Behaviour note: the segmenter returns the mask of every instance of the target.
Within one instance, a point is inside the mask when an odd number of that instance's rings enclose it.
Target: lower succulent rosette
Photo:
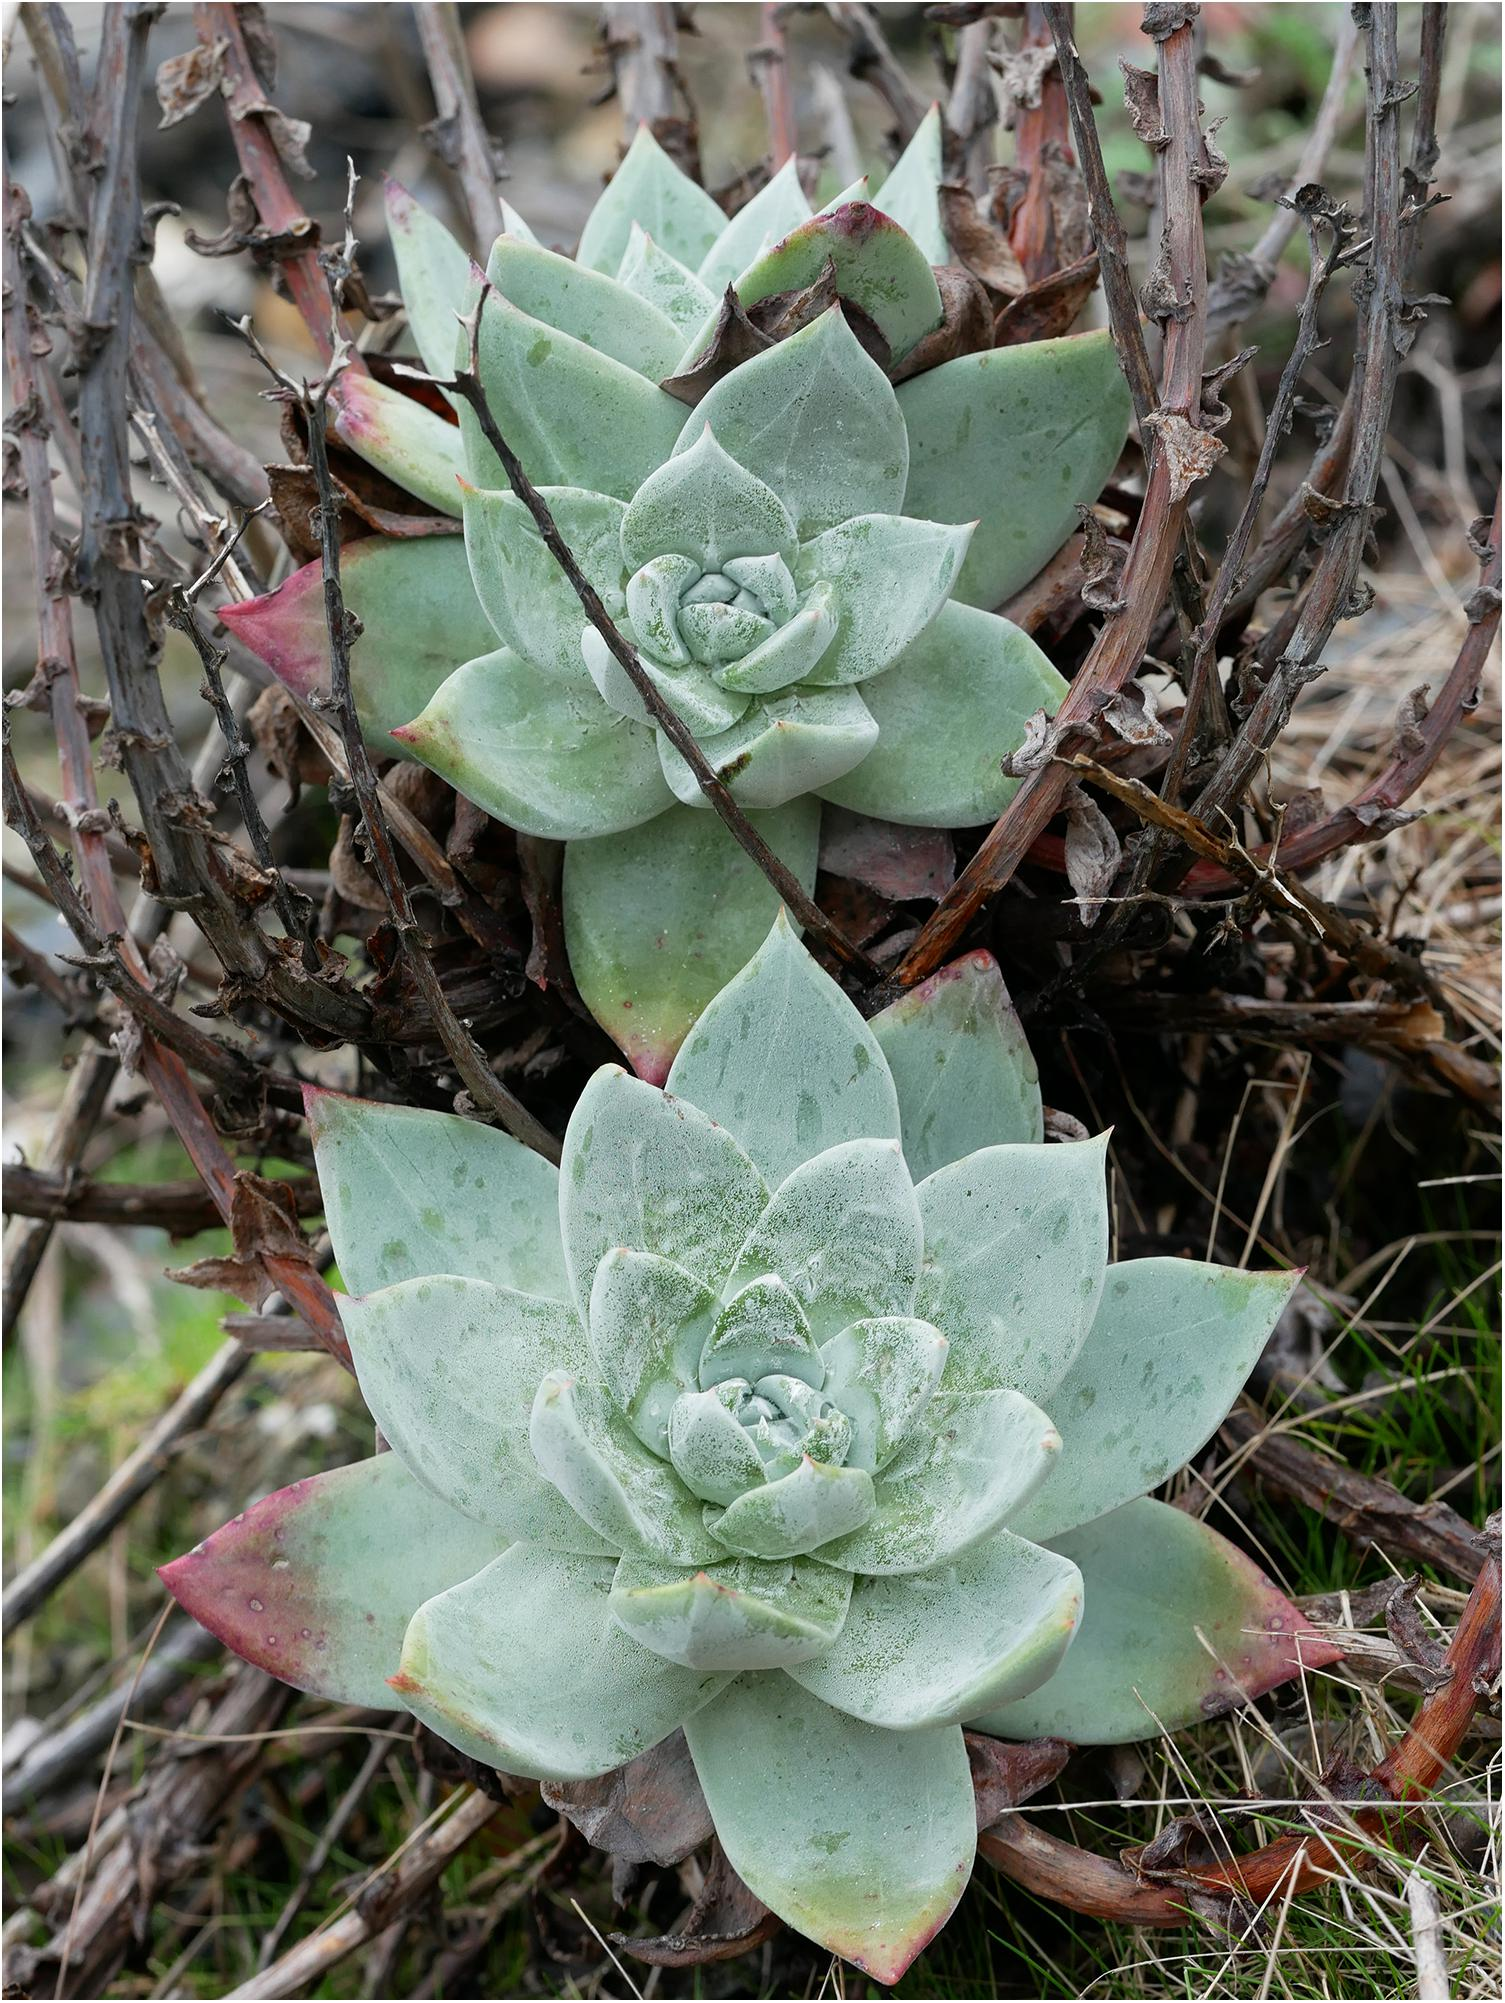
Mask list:
[[[581,1094],[556,1171],[503,1135],[454,1117],[312,1093],[310,1114],[359,1386],[393,1452],[272,1495],[163,1572],[182,1604],[241,1653],[309,1692],[367,1705],[398,1702],[470,1757],[547,1783],[588,1780],[684,1731],[716,1833],[750,1890],[793,1926],[887,1982],[896,1979],[954,1909],[974,1861],[976,1816],[963,1724],[1008,1737],[1138,1738],[1229,1708],[1333,1653],[1245,1559],[1193,1518],[1144,1497],[1206,1442],[1259,1353],[1294,1280],[1163,1258],[1109,1266],[1104,1139],[1044,1146],[1034,1070],[990,958],[962,961],[867,1025],[781,921],[761,951],[700,1018],[662,1091],[609,1066]]]

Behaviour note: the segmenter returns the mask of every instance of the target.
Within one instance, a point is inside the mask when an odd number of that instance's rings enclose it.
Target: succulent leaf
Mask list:
[[[565,1133],[560,1174],[560,1220],[565,1256],[576,1301],[586,1313],[596,1268],[609,1251],[620,1246],[669,1258],[712,1289],[719,1289],[767,1199],[763,1178],[729,1132],[697,1108],[632,1078],[613,1065],[597,1070],[580,1096]]]
[[[716,1297],[702,1282],[668,1259],[616,1246],[607,1253],[596,1270],[589,1303],[589,1341],[598,1372],[627,1420],[644,1444],[662,1457],[668,1454],[670,1413],[682,1395],[698,1388],[697,1370],[716,1310]]]
[[[772,1273],[800,1301],[816,1342],[823,1342],[860,1319],[908,1315],[915,1303],[923,1246],[921,1220],[916,1196],[898,1141],[858,1140],[841,1142],[793,1169],[776,1190],[738,1255],[732,1282]]]
[[[799,682],[819,682],[824,679],[825,658],[838,631],[839,619],[832,586],[823,580],[814,584],[799,607],[762,643],[739,658],[713,670],[714,679],[725,689],[754,693],[773,692]]]
[[[497,1531],[457,1513],[412,1477],[396,1454],[386,1454],[304,1479],[259,1501],[158,1574],[182,1607],[241,1657],[312,1695],[383,1710],[392,1702],[387,1685],[409,1618],[423,1600],[484,1568],[505,1546]]]
[[[685,421],[674,451],[687,452],[710,424],[723,448],[776,492],[794,517],[799,536],[805,540],[860,513],[899,513],[908,471],[909,447],[902,412],[886,376],[864,351],[837,308],[830,309],[798,333],[748,361],[717,383]]]
[[[778,913],[778,895],[717,817],[675,804],[660,816],[611,840],[570,842],[566,851],[563,882],[565,935],[572,974],[582,998],[643,1079],[661,1085],[686,1034],[711,1001],[753,956]],[[819,828],[819,804],[808,797],[748,818],[808,893],[815,881]]]
[[[505,646],[469,661],[452,673],[419,715],[400,729],[398,741],[478,806],[521,832],[554,840],[616,833],[654,817],[671,798],[658,761],[655,733],[603,706],[590,682],[568,684],[542,671]]]
[[[533,668],[562,682],[582,684],[587,678],[580,642],[587,618],[572,584],[545,544],[526,506],[511,492],[467,487],[463,496],[466,547],[475,591],[498,637]],[[541,493],[577,563],[613,620],[621,620],[626,606],[625,575],[620,543],[624,504],[610,497],[567,488],[546,488]]]
[[[453,374],[457,317],[464,307],[471,259],[453,235],[397,180],[387,176],[384,185],[387,227],[397,266],[399,286],[412,336],[427,372],[445,381]]]
[[[877,741],[853,770],[818,787],[821,796],[855,812],[903,824],[944,827],[972,826],[995,820],[1020,783],[1001,774],[1000,760],[1023,743],[1028,719],[1041,708],[1054,713],[1067,686],[1031,638],[1010,621],[951,599],[887,671],[862,684],[862,699],[877,727]]]
[[[771,241],[777,241],[809,219],[811,211],[800,184],[797,159],[792,155],[766,185],[728,221],[700,263],[698,278],[714,297],[724,292]]]
[[[681,171],[643,124],[585,224],[577,251],[577,262],[601,272],[616,273],[625,252],[635,223],[676,258],[693,268],[700,265],[724,230],[727,218],[710,196]]]
[[[824,1653],[789,1669],[797,1681],[826,1703],[876,1726],[903,1732],[962,1722],[1035,1691],[1053,1675],[1074,1635],[1082,1610],[1082,1578],[1071,1561],[1002,1530],[954,1563],[933,1571],[858,1579],[842,1633]]]
[[[888,344],[893,362],[901,361],[944,318],[941,298],[930,264],[922,250],[896,221],[866,202],[859,200],[825,211],[803,223],[756,258],[736,279],[735,291],[744,306],[752,306],[772,296],[813,286],[830,265],[834,271],[838,293],[868,315]]]
[[[626,1423],[605,1388],[554,1370],[543,1377],[533,1402],[529,1437],[537,1464],[581,1518],[615,1549],[642,1552],[669,1564],[699,1566],[721,1556],[717,1543],[704,1530],[701,1509],[667,1463],[648,1449]]]
[[[585,1332],[570,1307],[469,1279],[443,1275],[409,1280],[342,1303],[342,1316],[363,1398],[388,1441],[412,1474],[451,1507],[510,1536],[569,1552],[599,1554],[616,1550],[587,1526],[539,1471],[529,1440],[530,1411],[540,1376],[546,1371],[589,1369]]]
[[[558,1173],[550,1162],[497,1128],[425,1109],[363,1100],[309,1086],[305,1103],[330,1236],[344,1284],[354,1294],[368,1294],[404,1279],[443,1273],[462,1276],[559,1301],[569,1300],[569,1284],[557,1231]]]
[[[413,752],[388,734],[418,715],[459,662],[488,651],[496,639],[473,588],[465,548],[457,536],[407,540],[372,537],[348,544],[341,552],[341,581],[346,608],[360,620],[364,632],[351,654],[352,689],[362,733],[375,751],[411,759]],[[301,699],[329,689],[329,646],[320,563],[303,566],[272,592],[243,604],[218,608],[224,626]]]
[[[735,1559],[695,1572],[654,1565],[641,1559],[624,1557],[617,1569],[610,1602],[613,1615],[634,1639],[670,1660],[697,1670],[738,1672],[783,1669],[828,1649],[839,1633],[852,1589],[847,1576],[814,1564]]]
[[[986,1712],[973,1721],[980,1730],[1019,1740],[1055,1734],[1083,1744],[1108,1744],[1158,1736],[1231,1710],[1307,1669],[1325,1667],[1342,1654],[1304,1619],[1248,1558],[1201,1521],[1157,1501],[1141,1498],[1053,1541],[1050,1548],[1079,1567],[1084,1582],[1085,1612],[1075,1641],[1057,1674],[1030,1696]]]
[[[487,275],[500,295],[525,314],[564,333],[657,384],[674,367],[684,343],[674,321],[642,295],[590,266],[505,235],[497,239],[487,265]]]
[[[904,1734],[884,1732],[834,1710],[783,1675],[743,1676],[686,1722],[686,1736],[716,1828],[732,1866],[754,1894],[789,1924],[885,1983],[894,1983],[951,1915],[967,1882],[975,1853],[976,1825],[970,1767],[959,1727]]]
[[[857,1530],[873,1516],[875,1504],[872,1477],[863,1469],[831,1465],[805,1456],[791,1472],[746,1491],[723,1510],[708,1506],[704,1520],[719,1544],[742,1555],[768,1561],[801,1557]]]
[[[946,602],[966,550],[971,531],[894,515],[861,515],[833,527],[801,548],[795,574],[800,585],[828,579],[840,611],[839,636],[808,678],[820,685],[858,683],[882,673],[929,624]]]
[[[1095,1318],[1079,1353],[1045,1399],[1065,1442],[1059,1462],[1044,1488],[1026,1505],[1015,1527],[1032,1538],[1053,1538],[1151,1490],[1191,1459],[1219,1426],[1258,1359],[1300,1276],[1290,1272],[1251,1272],[1163,1256],[1111,1265]]]
[[[715,1322],[698,1361],[698,1382],[706,1391],[732,1378],[754,1383],[774,1372],[799,1377],[818,1392],[824,1380],[824,1367],[804,1311],[795,1294],[782,1278],[770,1270],[736,1288]]]
[[[639,224],[634,223],[617,275],[618,284],[656,308],[674,326],[681,349],[685,333],[702,322],[715,306],[715,295],[693,271],[656,243]]]
[[[926,1409],[940,1382],[950,1345],[934,1326],[912,1316],[857,1320],[821,1346],[826,1393],[851,1422],[853,1437],[845,1463],[876,1471],[885,1467]]]
[[[951,1345],[947,1365],[947,1391],[1012,1387],[1032,1398],[1047,1399],[1082,1346],[1097,1310],[1107,1264],[1108,1228],[1105,1176],[1107,1137],[1078,1142],[985,1148],[927,1177],[916,1192],[925,1232],[925,1265],[916,1310],[944,1331]]]
[[[823,790],[862,762],[878,739],[878,727],[856,689],[795,689],[752,704],[730,728],[700,741],[707,760],[740,805],[750,808],[774,809],[803,794]],[[694,774],[665,736],[658,736],[659,759],[665,781],[681,804],[711,810]]]
[[[840,1142],[861,1138],[899,1138],[898,1107],[887,1065],[867,1023],[835,983],[818,968],[781,912],[753,958],[714,997],[683,1044],[668,1077],[667,1086],[735,1134],[768,1183],[777,1186],[799,1165]],[[781,1090],[771,1096],[767,1081],[778,1077]]]
[[[1122,450],[1131,411],[1110,333],[1102,331],[1056,340],[1025,343],[960,356],[901,385],[897,397],[908,427],[911,451],[904,512],[944,522],[980,519],[956,589],[958,600],[994,608],[1032,579],[1077,526],[1076,505],[1095,501]]]
[[[992,954],[980,950],[953,962],[872,1018],[870,1027],[890,1067],[899,1101],[905,1157],[917,1182],[982,1148],[1011,1143],[1039,1144],[1043,1137],[1043,1113],[1036,1065]]]
[[[565,485],[626,499],[669,457],[684,420],[684,407],[636,371],[521,310],[491,290],[485,298],[478,335],[478,372],[497,426],[535,486]],[[459,411],[466,461],[472,483],[481,488],[506,488],[506,473],[485,439],[468,402]]]
[[[668,1421],[668,1451],[672,1464],[686,1486],[703,1501],[728,1505],[747,1489],[765,1480],[764,1462],[750,1433],[736,1415],[744,1385],[733,1379],[717,1381],[710,1389],[685,1393],[671,1408]]]
[[[956,260],[941,222],[938,188],[944,178],[942,125],[939,106],[932,105],[872,200],[875,207],[894,220],[912,237],[932,266],[953,264]]]
[[[707,422],[693,442],[648,477],[631,500],[621,526],[622,552],[629,571],[668,553],[690,557],[707,573],[720,572],[727,559],[776,555],[787,564],[794,560],[797,546],[794,523],[778,494],[724,450]]]
[[[351,449],[401,487],[429,503],[442,514],[458,517],[466,463],[461,432],[455,423],[411,397],[365,373],[345,372],[333,383],[327,396],[335,433]]]
[[[746,711],[749,699],[722,687],[693,664],[677,667],[662,665],[645,652],[639,657],[646,674],[698,741],[712,741],[723,735]],[[581,639],[582,655],[592,683],[612,712],[644,727],[656,729],[645,702],[624,669],[594,627],[586,627]],[[663,739],[657,738],[661,772]]]
[[[505,1772],[541,1779],[584,1780],[634,1758],[662,1740],[726,1686],[724,1675],[687,1670],[639,1646],[610,1615],[613,1563],[570,1557],[519,1544],[467,1582],[428,1600],[411,1619],[393,1688],[408,1710],[465,1753]]]

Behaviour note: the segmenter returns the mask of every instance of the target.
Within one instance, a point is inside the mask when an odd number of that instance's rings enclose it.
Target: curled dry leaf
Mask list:
[[[1165,454],[1171,482],[1172,500],[1181,500],[1196,482],[1208,474],[1227,449],[1213,434],[1197,428],[1178,412],[1156,411],[1145,416],[1144,424],[1154,431]]]
[[[1095,251],[1039,280],[1006,304],[994,322],[994,345],[1001,346],[1059,338],[1069,332],[1098,283],[1099,265]]]

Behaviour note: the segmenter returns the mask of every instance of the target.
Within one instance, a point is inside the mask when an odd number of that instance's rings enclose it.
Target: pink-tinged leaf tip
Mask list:
[[[296,695],[305,698],[321,684],[327,667],[328,647],[320,566],[316,561],[299,569],[273,592],[242,604],[220,608],[218,616],[232,636],[260,659]]]

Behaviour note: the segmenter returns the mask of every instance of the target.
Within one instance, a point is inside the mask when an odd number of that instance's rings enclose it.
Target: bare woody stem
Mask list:
[[[549,508],[497,426],[478,372],[479,326],[490,287],[484,284],[478,301],[462,322],[469,336],[469,365],[444,387],[466,399],[488,444],[502,465],[512,489],[530,513],[545,544],[570,583],[588,619],[632,683],[655,722],[690,769],[703,793],[734,839],[781,896],[792,917],[851,971],[870,984],[882,979],[882,970],[819,909],[792,873],[752,825],[681,718],[665,700],[575,560]]]
[[[419,0],[414,9],[438,115],[425,134],[459,181],[477,255],[484,259],[502,227],[501,205],[497,193],[497,163],[495,149],[481,119],[457,6],[450,0]]]

